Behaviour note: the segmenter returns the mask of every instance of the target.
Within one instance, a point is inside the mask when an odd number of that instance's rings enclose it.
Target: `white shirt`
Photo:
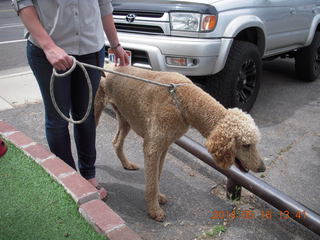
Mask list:
[[[57,45],[65,50],[69,55],[83,55],[99,51],[103,46],[105,42],[105,36],[101,17],[105,16],[112,13],[113,9],[111,4],[111,0],[21,0],[16,2],[18,3],[18,12],[23,8],[30,6],[34,6],[39,16],[41,22],[46,31]],[[39,46],[36,41],[32,36],[29,36],[29,40],[36,45]]]

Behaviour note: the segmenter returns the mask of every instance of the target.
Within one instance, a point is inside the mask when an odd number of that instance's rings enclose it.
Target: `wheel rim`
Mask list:
[[[253,59],[248,59],[242,66],[238,74],[237,81],[236,100],[239,104],[240,105],[244,105],[249,102],[254,93],[256,85],[257,69],[256,63],[255,63]]]

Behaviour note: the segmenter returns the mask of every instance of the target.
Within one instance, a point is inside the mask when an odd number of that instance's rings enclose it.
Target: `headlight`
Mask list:
[[[199,30],[200,22],[201,15],[196,13],[185,13],[175,12],[170,14],[171,22],[171,28],[172,30],[185,31],[197,31]]]
[[[216,16],[212,15],[202,15],[198,13],[178,12],[172,12],[170,14],[171,30],[178,31],[185,31],[194,32],[205,31],[209,31],[213,30],[216,24]]]

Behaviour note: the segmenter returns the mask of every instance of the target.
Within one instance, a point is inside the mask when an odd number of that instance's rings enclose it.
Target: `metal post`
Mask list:
[[[241,197],[241,189],[242,189],[241,185],[237,184],[233,179],[229,178],[228,177],[226,189],[227,191],[227,198],[234,201],[239,201]]]
[[[320,217],[317,213],[298,202],[254,176],[249,173],[243,172],[236,167],[232,166],[228,169],[222,169],[217,166],[208,152],[202,145],[185,136],[183,136],[175,142],[175,143],[201,160],[217,170],[226,176],[231,179],[229,185],[230,189],[235,188],[234,186],[238,184],[242,186],[282,212],[287,211],[292,219],[298,222],[320,236]],[[302,216],[297,213],[303,213]]]

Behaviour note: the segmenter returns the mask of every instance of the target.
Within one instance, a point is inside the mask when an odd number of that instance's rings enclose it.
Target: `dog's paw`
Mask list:
[[[160,222],[163,222],[166,216],[165,212],[160,208],[156,210],[149,211],[149,216],[153,219]]]
[[[131,162],[129,162],[123,166],[126,170],[138,170],[139,168],[139,166]]]
[[[166,195],[159,193],[158,200],[158,202],[162,205],[166,204],[168,201]]]

